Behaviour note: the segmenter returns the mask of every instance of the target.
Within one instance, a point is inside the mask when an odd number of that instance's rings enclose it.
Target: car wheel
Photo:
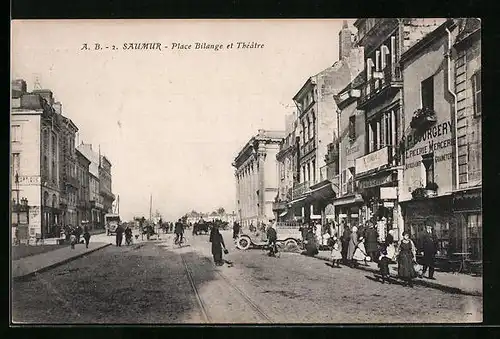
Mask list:
[[[241,249],[242,250],[247,250],[251,245],[251,239],[247,236],[241,236],[237,241],[237,248]]]
[[[293,251],[298,249],[298,244],[296,240],[294,239],[288,239],[286,240],[285,241],[285,249],[288,251]]]

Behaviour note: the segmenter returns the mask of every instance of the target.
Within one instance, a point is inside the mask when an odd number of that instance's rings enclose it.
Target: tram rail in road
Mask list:
[[[254,314],[261,320],[257,323],[273,323],[273,320],[243,291],[234,284],[222,273],[214,268],[215,275],[221,278],[218,282],[224,284],[224,290],[232,289],[243,301],[247,305],[252,309]],[[195,282],[192,271],[182,253],[179,253],[180,256],[186,271],[187,277],[194,292],[199,308],[204,320],[208,323],[214,323],[214,319],[210,314],[209,307],[200,294]],[[204,261],[211,265],[213,265],[209,259],[205,257]]]

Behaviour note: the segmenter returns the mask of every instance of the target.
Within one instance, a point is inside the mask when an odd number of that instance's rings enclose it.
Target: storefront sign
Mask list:
[[[366,155],[355,160],[355,168],[356,174],[360,174],[380,167],[389,164],[389,147],[385,147],[381,149]]]
[[[380,190],[380,199],[385,200],[396,200],[397,198],[397,187],[381,187]]]
[[[444,136],[452,132],[452,128],[451,121],[447,121],[442,123],[434,125],[422,134],[420,135],[416,133],[407,136],[403,138],[405,145],[407,150],[409,150],[419,143],[423,141],[429,141],[430,145],[434,144],[432,139],[436,138],[440,136]],[[430,148],[432,152],[432,147],[430,147]]]
[[[380,186],[392,182],[392,173],[390,173],[383,176],[381,176],[370,178],[359,180],[358,185],[359,189],[363,189]]]
[[[463,192],[459,192],[454,195],[453,200],[453,210],[457,212],[462,211],[481,211],[482,207],[482,198],[481,200],[482,192],[480,191],[471,191],[467,192],[465,191]]]
[[[392,201],[384,201],[383,204],[384,207],[389,208],[394,208],[394,202]]]

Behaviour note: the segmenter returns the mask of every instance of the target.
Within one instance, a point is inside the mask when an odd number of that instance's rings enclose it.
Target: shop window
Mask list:
[[[470,256],[473,259],[482,259],[482,214],[469,214],[467,217],[467,252],[471,253]]]
[[[432,76],[421,82],[421,98],[422,108],[425,108],[434,109],[434,77]]]
[[[425,168],[425,184],[426,186],[430,183],[434,182],[434,153],[430,153],[422,156],[422,162]]]
[[[482,90],[481,81],[481,70],[479,70],[473,75],[472,79],[473,95],[474,112],[474,116],[477,117],[481,115],[482,111],[482,107],[481,88]]]
[[[353,115],[349,117],[349,139],[351,142],[355,140],[356,138],[356,117],[357,116]]]

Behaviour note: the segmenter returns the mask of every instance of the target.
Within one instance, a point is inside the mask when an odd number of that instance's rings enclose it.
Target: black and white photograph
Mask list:
[[[11,20],[10,189],[10,325],[42,325],[315,324],[350,325],[377,324],[482,324],[483,318],[481,18],[340,18],[332,19],[159,19]]]

